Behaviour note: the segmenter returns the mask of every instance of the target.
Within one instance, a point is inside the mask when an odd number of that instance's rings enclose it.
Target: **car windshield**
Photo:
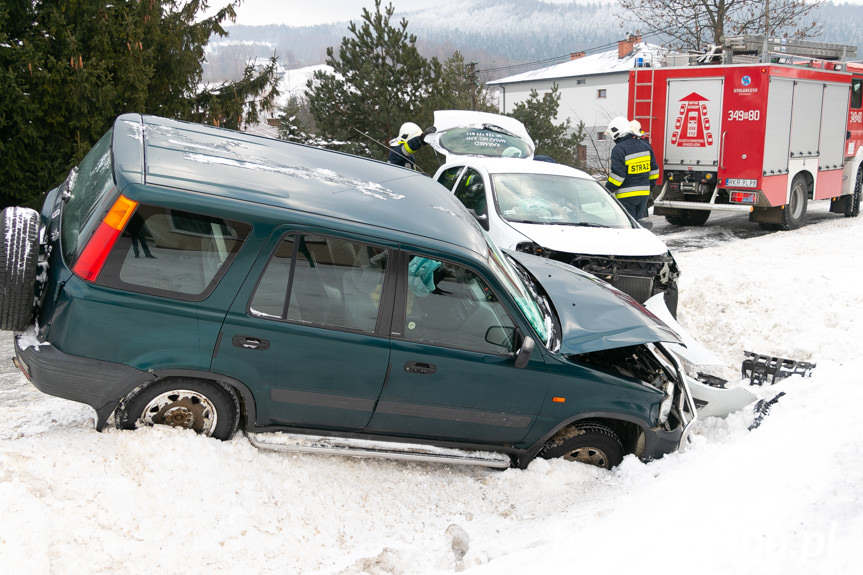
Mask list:
[[[550,174],[520,173],[498,173],[491,176],[495,199],[500,214],[506,221],[537,224],[553,224],[592,227],[631,228],[632,224],[624,210],[599,183],[592,179]]]
[[[489,249],[489,263],[492,270],[500,282],[517,304],[536,332],[543,344],[548,345],[552,331],[552,319],[548,312],[543,311],[546,307],[541,305],[537,298],[537,294],[523,282],[521,277],[512,266],[508,260],[486,234],[485,238]]]

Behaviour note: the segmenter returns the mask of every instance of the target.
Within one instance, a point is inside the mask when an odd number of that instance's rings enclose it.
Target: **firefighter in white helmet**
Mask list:
[[[389,163],[413,169],[417,169],[414,155],[420,148],[426,144],[425,140],[425,136],[436,131],[433,126],[428,128],[424,131],[416,124],[412,122],[406,122],[400,127],[398,136],[390,141],[390,149],[388,157]]]
[[[659,170],[652,148],[648,142],[634,133],[631,123],[624,117],[613,118],[605,132],[615,143],[611,156],[610,172],[606,187],[637,221],[648,216],[648,202],[652,183],[658,178]]]

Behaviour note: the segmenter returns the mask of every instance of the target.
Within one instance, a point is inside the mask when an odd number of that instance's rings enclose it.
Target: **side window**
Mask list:
[[[475,214],[479,216],[487,214],[487,204],[485,186],[481,174],[472,168],[468,168],[459,182],[455,190],[455,195],[463,204],[466,208],[474,210]]]
[[[415,255],[409,258],[406,309],[405,339],[425,342],[495,354],[507,354],[513,351],[513,335],[515,327],[501,302],[478,275],[463,266]]]
[[[389,253],[384,249],[343,239],[307,234],[292,234],[284,237],[272,255],[251,300],[250,313],[260,317],[344,328],[372,333],[375,328]]]
[[[463,168],[460,166],[456,166],[443,171],[437,180],[438,182],[449,190],[452,191],[457,179]]]
[[[853,77],[851,84],[851,102],[850,107],[853,109],[860,109],[863,105],[863,78]]]
[[[101,285],[181,299],[196,301],[205,298],[213,289],[242,245],[252,228],[249,224],[212,216],[141,204],[132,216],[115,244],[97,281]]]

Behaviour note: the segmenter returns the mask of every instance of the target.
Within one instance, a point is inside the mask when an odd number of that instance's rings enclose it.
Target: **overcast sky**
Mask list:
[[[285,24],[292,26],[302,26],[353,20],[359,20],[364,6],[372,11],[374,7],[374,0],[326,0],[317,2],[306,0],[244,0],[237,10],[237,25]],[[382,8],[392,4],[397,12],[409,12],[432,7],[444,3],[440,0],[382,0]],[[569,3],[577,0],[543,0],[549,3]],[[221,3],[217,0],[211,2],[211,6],[217,6]],[[490,4],[496,0],[488,0]]]

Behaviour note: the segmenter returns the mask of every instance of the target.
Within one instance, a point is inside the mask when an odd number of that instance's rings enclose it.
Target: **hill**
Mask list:
[[[442,0],[437,8],[395,14],[393,21],[408,20],[408,32],[417,36],[417,46],[426,57],[448,58],[457,49],[470,61],[477,61],[484,80],[495,79],[563,61],[573,52],[607,50],[630,31],[637,33],[619,6],[596,0],[566,5],[524,0],[501,0],[492,6],[481,0]],[[348,32],[345,23],[300,27],[282,25],[229,27],[230,37],[211,41],[207,54],[206,80],[217,81],[238,77],[247,61],[277,55],[283,68],[290,69],[321,64],[325,61],[327,47],[338,47]],[[817,40],[857,46],[859,56],[863,57],[863,5],[827,3],[819,9],[815,19],[821,23],[823,33]],[[645,39],[659,44],[662,38],[645,35]],[[361,10],[358,6],[355,22],[360,20]]]

